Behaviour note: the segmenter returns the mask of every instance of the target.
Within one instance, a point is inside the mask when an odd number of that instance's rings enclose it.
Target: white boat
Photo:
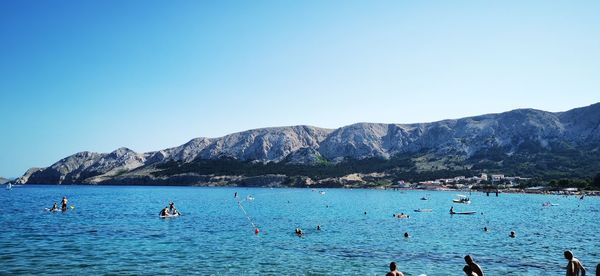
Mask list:
[[[471,202],[469,198],[467,196],[463,195],[458,195],[457,194],[458,198],[454,199],[453,200],[454,203],[469,204],[471,204]]]
[[[13,184],[9,183],[6,185],[6,189],[10,189],[8,190],[12,189],[12,185]]]

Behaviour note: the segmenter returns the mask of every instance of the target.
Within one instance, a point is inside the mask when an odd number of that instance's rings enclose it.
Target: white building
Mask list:
[[[504,175],[502,174],[493,174],[492,176],[491,174],[492,181],[500,181],[504,179]]]

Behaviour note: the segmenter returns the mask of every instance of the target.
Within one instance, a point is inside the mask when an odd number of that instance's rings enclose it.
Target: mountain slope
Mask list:
[[[366,173],[383,172],[403,178],[436,171],[445,172],[471,170],[476,172],[485,171],[496,171],[543,178],[552,177],[588,177],[600,169],[600,160],[596,161],[600,147],[600,102],[594,105],[556,113],[530,109],[521,109],[500,113],[427,123],[399,124],[358,123],[333,130],[307,126],[297,126],[256,129],[232,134],[217,138],[196,138],[181,146],[148,153],[137,153],[123,147],[109,154],[82,152],[65,158],[46,168],[28,171],[17,183],[165,183],[195,184],[208,182],[207,176],[230,175],[270,175],[332,177],[344,172],[362,171]]]

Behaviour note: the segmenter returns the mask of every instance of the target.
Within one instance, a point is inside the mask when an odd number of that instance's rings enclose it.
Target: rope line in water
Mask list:
[[[245,209],[243,207],[240,201],[238,201],[238,205],[246,217],[253,227],[255,229],[257,229],[256,225],[253,223],[250,217],[247,213]]]

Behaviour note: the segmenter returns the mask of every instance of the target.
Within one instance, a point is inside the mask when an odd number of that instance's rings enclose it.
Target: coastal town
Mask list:
[[[502,174],[491,174],[481,173],[480,175],[470,176],[458,176],[450,178],[443,178],[432,180],[421,181],[413,183],[403,181],[399,181],[394,185],[387,187],[393,189],[416,189],[442,191],[453,190],[472,190],[486,192],[501,192],[524,193],[547,194],[558,194],[577,195],[581,194],[592,195],[596,195],[600,196],[600,191],[585,191],[576,187],[555,187],[548,185],[525,186],[524,183],[531,180],[531,178],[516,176],[509,176]]]
[[[398,187],[403,188],[430,189],[428,190],[451,189],[488,189],[492,187],[495,189],[504,189],[517,187],[521,182],[532,179],[518,176],[506,176],[503,174],[492,174],[490,175],[483,173],[478,176],[473,176],[469,177],[463,176],[458,176],[450,178],[443,178],[432,180],[421,181],[416,183],[410,183],[402,181],[398,181]]]

